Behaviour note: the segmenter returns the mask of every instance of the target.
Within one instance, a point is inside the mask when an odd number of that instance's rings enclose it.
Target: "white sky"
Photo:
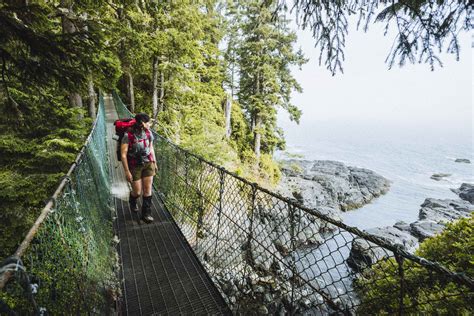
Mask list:
[[[367,33],[355,30],[355,25],[349,31],[345,51],[344,74],[338,73],[334,78],[324,66],[318,66],[319,50],[314,48],[314,41],[309,31],[298,30],[298,43],[295,47],[302,47],[305,56],[311,60],[300,71],[295,68],[293,74],[304,89],[302,94],[294,93],[292,100],[303,112],[300,127],[290,122],[286,113],[279,113],[279,123],[285,130],[306,129],[317,122],[336,123],[355,122],[370,125],[381,125],[391,129],[407,128],[448,133],[454,131],[459,135],[473,138],[472,69],[471,35],[465,32],[460,37],[461,48],[460,61],[456,61],[454,55],[440,54],[444,67],[432,72],[427,64],[406,64],[402,69],[395,65],[390,71],[385,61],[394,37],[389,34],[384,38],[382,25],[371,25]]]

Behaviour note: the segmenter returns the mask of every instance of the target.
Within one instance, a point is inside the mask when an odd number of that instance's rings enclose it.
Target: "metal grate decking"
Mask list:
[[[172,218],[154,192],[152,212],[155,222],[151,224],[145,224],[139,220],[139,214],[132,214],[128,205],[128,195],[129,189],[120,162],[116,161],[115,144],[112,139],[113,133],[113,123],[117,118],[117,114],[111,98],[105,98],[105,105],[107,120],[107,136],[112,178],[112,191],[117,212],[116,231],[120,241],[118,247],[122,267],[123,289],[123,300],[121,306],[122,313],[126,315],[140,315],[161,314],[176,315],[180,314],[193,315],[212,315],[231,314],[222,297],[197,259]]]

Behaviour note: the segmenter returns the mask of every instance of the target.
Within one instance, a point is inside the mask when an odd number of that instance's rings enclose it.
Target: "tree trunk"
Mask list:
[[[261,133],[260,129],[262,124],[262,120],[259,114],[259,110],[255,109],[254,112],[254,116],[252,124],[254,135],[254,152],[258,161],[260,157],[261,137]],[[260,92],[260,74],[258,71],[256,77],[256,82],[255,87],[256,95],[259,96]]]
[[[130,82],[128,72],[126,65],[122,65],[124,66],[122,67],[125,77],[123,77],[123,82],[125,90],[126,98],[126,103],[129,104],[131,103],[130,86]]]
[[[155,108],[155,101],[156,103],[156,114],[154,110],[152,128],[154,128],[157,121],[158,114],[164,109],[164,70],[159,71],[159,61],[165,59],[162,57],[156,59],[156,68],[154,60],[153,67],[153,111]],[[159,95],[158,94],[158,75],[160,76]],[[156,96],[156,101],[155,99]]]
[[[256,117],[256,123],[254,135],[254,151],[256,156],[257,162],[260,158],[261,138],[261,130],[262,120],[260,116],[260,115],[257,114]]]
[[[82,108],[83,106],[82,98],[79,93],[75,92],[71,92],[69,96],[69,104],[73,107],[75,107]],[[79,116],[82,118],[82,115]]]
[[[226,138],[229,139],[231,135],[231,116],[232,100],[231,96],[228,94],[227,93],[226,100],[224,107],[225,123],[226,134]]]
[[[236,65],[236,61],[235,51],[233,51],[232,54],[232,58],[231,75],[231,96],[233,100],[235,97],[235,81]]]
[[[91,118],[95,118],[96,116],[96,107],[97,97],[94,88],[92,77],[90,77],[88,81],[89,106],[89,115]]]
[[[158,57],[154,56],[153,59],[152,63],[153,63],[152,67],[153,71],[152,76],[152,91],[153,89],[152,98],[152,114],[153,118],[156,118],[158,113],[158,71],[159,61]]]
[[[63,33],[69,34],[70,33],[74,33],[77,31],[76,27],[70,19],[63,15],[61,18],[62,27]],[[69,0],[61,0],[61,6],[69,11],[67,12],[72,14],[72,9],[73,1]]]
[[[130,111],[133,113],[135,113],[135,108],[134,91],[134,87],[133,76],[130,70],[127,71],[128,81],[128,94],[130,98]]]
[[[160,92],[158,108],[158,113],[164,109],[164,72],[163,69],[160,73]]]
[[[77,29],[73,22],[65,16],[61,16],[62,29],[63,33],[67,34],[74,33],[78,30]],[[71,107],[77,107],[82,108],[83,105],[82,98],[78,92],[72,91],[74,92],[70,92],[69,99],[69,103]],[[73,13],[72,9],[73,1],[69,0],[61,0],[61,6],[68,10],[68,13]],[[79,119],[81,119],[83,115],[79,114]]]
[[[231,69],[231,97],[233,98],[235,97],[234,92],[234,83],[235,85],[234,80],[235,75],[234,72],[235,66],[233,65]]]

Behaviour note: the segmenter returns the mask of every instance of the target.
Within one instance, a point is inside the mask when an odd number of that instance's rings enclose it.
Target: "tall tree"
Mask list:
[[[301,87],[291,74],[290,66],[295,65],[300,66],[306,62],[301,51],[295,52],[292,45],[296,42],[296,34],[288,29],[289,21],[281,14],[274,14],[276,6],[271,3],[267,4],[256,1],[247,1],[243,6],[243,16],[241,26],[243,37],[238,50],[239,58],[240,78],[239,101],[248,114],[254,138],[254,153],[259,160],[262,149],[267,153],[271,153],[277,148],[282,146],[281,132],[276,128],[276,120],[277,108],[283,108],[290,114],[290,118],[298,122],[302,112],[290,102],[290,95],[293,90],[301,91]]]
[[[140,86],[140,91],[147,91],[148,98],[144,100],[147,107],[157,114],[158,122],[156,126],[158,130],[163,132],[178,143],[217,161],[223,161],[228,152],[234,152],[225,141],[225,124],[223,118],[222,100],[226,97],[222,87],[223,79],[223,64],[219,47],[219,43],[222,37],[221,18],[216,9],[217,1],[201,1],[182,0],[170,2],[151,2],[147,4],[147,11],[151,18],[151,30],[147,44],[147,49],[151,54],[146,64],[150,66],[142,78],[144,79]]]
[[[169,42],[170,38],[167,31],[170,29],[171,15],[170,13],[171,5],[166,3],[149,3],[146,8],[150,15],[151,20],[148,45],[148,49],[150,50],[151,63],[152,67],[151,68],[152,72],[151,76],[152,80],[152,114],[155,120],[163,108],[163,103],[165,88],[164,89],[165,79],[165,52],[169,46]]]
[[[74,2],[71,0],[61,0],[61,9],[63,9],[63,14],[61,18],[62,22],[62,32],[69,35],[74,34],[79,32],[78,26],[74,24],[73,19],[77,17],[73,10],[73,6]],[[69,102],[71,106],[75,107],[82,108],[83,106],[82,98],[79,92],[74,88],[69,95]]]
[[[224,39],[225,45],[225,49],[223,52],[225,72],[224,83],[224,87],[227,91],[225,101],[223,102],[226,136],[227,140],[230,138],[232,131],[231,125],[232,119],[231,115],[232,113],[232,106],[238,90],[238,67],[239,67],[237,51],[238,45],[241,38],[240,25],[241,13],[238,11],[242,8],[238,4],[232,1],[227,1],[221,8],[222,13],[225,17],[225,35]]]
[[[150,19],[149,15],[134,1],[124,1],[111,4],[115,11],[115,17],[110,21],[111,27],[112,46],[120,60],[123,74],[123,81],[125,81],[127,101],[131,112],[136,112],[136,106],[135,77],[141,71],[149,53],[146,48],[146,43],[148,39],[148,26]]]
[[[226,45],[223,54],[225,65],[226,74],[224,83],[227,90],[229,91],[231,98],[235,98],[238,90],[238,69],[239,65],[238,60],[237,49],[242,36],[240,27],[242,14],[240,11],[243,8],[235,2],[231,1],[227,1],[226,4],[222,10],[226,20],[225,28],[226,32],[224,39]]]

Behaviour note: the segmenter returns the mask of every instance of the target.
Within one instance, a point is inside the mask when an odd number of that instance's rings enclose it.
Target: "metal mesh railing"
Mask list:
[[[106,129],[103,99],[101,95],[96,120],[92,131],[76,160],[21,245],[13,256],[5,260],[0,268],[0,289],[0,314],[16,312],[21,315],[42,314],[58,315],[63,314],[104,314],[109,312],[110,305],[117,294],[119,284],[115,274],[116,268],[116,256],[112,225],[113,209],[110,203],[110,186],[106,140]]]
[[[235,313],[342,314],[416,314],[421,313],[462,314],[472,312],[474,283],[471,277],[449,271],[440,265],[410,254],[400,245],[394,245],[378,237],[370,235],[331,218],[317,210],[308,209],[290,200],[262,188],[177,146],[161,136],[156,134],[155,150],[159,169],[155,184],[171,214],[230,307]],[[116,107],[126,116],[130,116],[120,99],[115,95]]]

